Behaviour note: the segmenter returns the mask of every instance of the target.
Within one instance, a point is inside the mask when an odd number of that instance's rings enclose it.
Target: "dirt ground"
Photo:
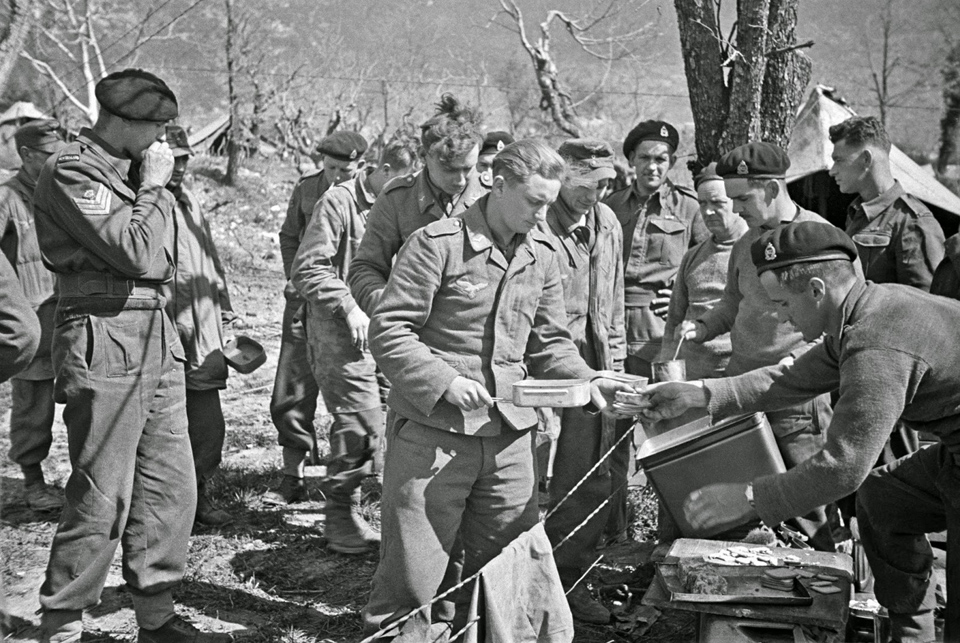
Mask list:
[[[267,410],[279,346],[283,277],[276,234],[285,214],[286,201],[297,177],[294,168],[277,163],[250,164],[241,174],[242,185],[236,189],[219,186],[223,163],[200,157],[193,162],[193,187],[206,207],[228,274],[233,305],[244,321],[242,331],[264,345],[270,359],[252,375],[232,375],[222,398],[228,428],[223,466],[210,487],[215,502],[235,515],[234,523],[220,529],[196,528],[191,540],[186,576],[175,597],[181,613],[209,629],[235,631],[251,642],[312,643],[360,641],[359,611],[366,599],[378,556],[343,556],[326,550],[321,528],[324,507],[317,489],[323,467],[307,467],[313,501],[288,508],[269,507],[260,501],[262,494],[279,482],[280,452]],[[38,595],[57,516],[35,514],[24,504],[20,470],[6,456],[9,445],[9,384],[0,386],[0,470],[2,489],[0,531],[7,610],[12,617],[7,641],[39,641]],[[640,597],[650,579],[649,543],[636,542],[605,552],[605,557],[586,580],[618,614],[617,624],[603,627],[578,627],[578,642],[643,641],[693,641],[693,619],[677,614],[659,616],[640,606]],[[136,640],[135,620],[116,557],[99,605],[85,616],[85,641],[118,642]],[[65,431],[58,412],[54,447],[44,466],[48,481],[63,486],[70,472]],[[640,542],[655,530],[655,510],[649,491],[637,488],[630,494],[636,510],[632,536]],[[371,487],[364,496],[364,511],[375,525],[378,521],[378,497]],[[318,429],[323,436],[329,420],[320,404]]]

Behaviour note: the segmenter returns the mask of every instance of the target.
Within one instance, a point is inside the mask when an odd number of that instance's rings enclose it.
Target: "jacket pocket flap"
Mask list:
[[[678,234],[684,232],[686,229],[686,225],[681,221],[673,219],[656,218],[652,218],[648,221],[652,226],[667,234]]]

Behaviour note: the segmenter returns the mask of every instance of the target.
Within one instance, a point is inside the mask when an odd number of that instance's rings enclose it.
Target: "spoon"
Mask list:
[[[680,349],[685,339],[685,335],[681,335],[680,339],[679,341],[674,355],[672,361],[676,361],[678,357]]]

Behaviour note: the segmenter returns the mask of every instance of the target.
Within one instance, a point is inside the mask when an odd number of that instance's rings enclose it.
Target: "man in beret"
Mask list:
[[[279,487],[264,496],[264,501],[273,504],[288,504],[307,500],[307,492],[304,479],[304,468],[307,456],[317,457],[316,437],[313,422],[320,392],[308,358],[306,334],[300,314],[305,302],[290,281],[292,263],[316,204],[329,187],[354,179],[364,167],[364,154],[369,146],[363,136],[355,132],[340,130],[329,135],[318,144],[317,151],[321,156],[320,167],[303,175],[295,187],[289,203],[286,216],[279,233],[281,255],[286,281],[284,292],[286,302],[283,316],[281,345],[269,412],[277,431],[283,459],[283,477]]]
[[[123,574],[139,624],[139,643],[230,641],[228,635],[204,634],[175,614],[172,592],[183,576],[196,501],[196,485],[185,411],[184,354],[175,326],[166,311],[162,288],[174,275],[173,250],[167,243],[175,205],[174,195],[165,188],[173,172],[174,158],[164,138],[166,123],[178,115],[177,97],[161,79],[145,71],[130,69],[110,74],[97,83],[95,93],[101,108],[97,122],[47,161],[40,173],[35,192],[35,217],[43,261],[57,276],[58,303],[52,348],[56,401],[64,404],[72,471],[66,487],[66,501],[54,539],[41,595],[43,642],[62,643],[81,640],[83,610],[97,605],[117,546],[121,545]]]
[[[48,158],[65,145],[59,121],[44,119],[30,122],[16,130],[14,137],[21,160],[21,166],[17,174],[0,186],[0,249],[16,272],[22,289],[41,322],[42,336],[37,353],[29,367],[11,380],[10,459],[19,465],[24,476],[25,496],[28,506],[36,512],[59,510],[63,504],[62,494],[46,484],[41,464],[48,454],[51,446],[55,406],[53,397],[54,377],[50,348],[56,302],[54,291],[54,276],[42,263],[33,212],[34,190],[41,169]]]
[[[613,149],[600,139],[569,139],[557,150],[568,166],[557,198],[538,227],[554,241],[563,289],[567,328],[584,361],[593,369],[622,372],[626,354],[623,302],[622,231],[614,213],[600,202],[610,181],[615,177]],[[608,499],[615,490],[609,460],[604,460],[570,498],[557,505],[612,446],[620,436],[616,420],[611,417],[592,415],[579,408],[555,409],[560,416],[560,428],[550,490],[550,513],[545,525],[547,534],[555,548],[555,560],[573,617],[586,622],[608,623],[611,613],[590,595],[583,583],[576,583],[594,560],[593,552],[600,543],[610,510]],[[604,507],[571,537],[566,537],[599,506]],[[629,445],[624,440],[618,447],[629,458]],[[630,427],[619,423],[621,431]]]
[[[225,388],[228,372],[223,353],[224,342],[224,325],[235,323],[239,319],[232,309],[225,276],[208,222],[195,195],[182,185],[192,151],[185,131],[180,126],[167,126],[166,138],[174,158],[174,169],[166,188],[177,198],[171,230],[176,272],[174,280],[165,284],[164,295],[167,300],[167,310],[176,325],[186,356],[185,372],[186,406],[189,433],[197,482],[197,505],[195,521],[203,525],[216,526],[225,524],[232,519],[229,513],[214,506],[207,494],[206,485],[219,466],[225,435],[225,424],[219,391]]]
[[[702,221],[695,192],[688,187],[675,184],[666,176],[676,162],[679,134],[674,126],[664,121],[648,120],[637,124],[624,139],[623,153],[637,174],[633,185],[613,193],[603,201],[615,212],[623,230],[623,251],[627,345],[626,372],[650,378],[652,362],[658,359],[674,281],[685,251],[710,237]],[[627,525],[625,490],[618,499],[612,512],[610,530],[615,537],[624,537]],[[626,482],[630,463],[615,454],[613,461],[617,478],[622,482]]]
[[[495,155],[507,145],[514,142],[514,137],[506,131],[491,131],[486,134],[484,138],[480,149],[476,167],[478,174],[483,175],[489,172],[492,166],[492,162]]]
[[[717,304],[694,320],[684,320],[676,330],[676,337],[699,343],[708,341],[724,333],[730,332],[732,351],[726,370],[726,375],[736,375],[794,357],[806,350],[808,341],[794,328],[781,322],[777,315],[777,304],[769,298],[754,269],[750,255],[750,247],[764,232],[792,222],[812,221],[826,223],[819,215],[801,208],[789,197],[784,178],[790,162],[785,151],[776,144],[757,142],[738,147],[722,156],[717,163],[716,173],[723,178],[727,197],[733,202],[733,210],[745,220],[749,229],[732,247],[725,289]],[[821,449],[832,414],[828,394],[799,405],[770,411],[767,416],[787,467],[794,467]],[[809,538],[814,548],[833,552],[835,545],[826,508],[819,508],[808,516],[798,517],[793,525]]]
[[[839,390],[833,423],[821,451],[785,473],[758,478],[749,484],[713,484],[692,493],[683,508],[691,523],[705,530],[735,525],[759,517],[769,526],[856,491],[861,537],[875,580],[875,597],[890,613],[891,641],[901,643],[935,642],[934,618],[936,580],[932,574],[933,557],[926,533],[948,531],[947,594],[944,641],[960,641],[960,561],[955,555],[960,527],[960,388],[960,346],[949,331],[960,323],[960,303],[900,285],[865,282],[852,263],[858,251],[850,237],[828,223],[792,223],[767,231],[753,241],[751,252],[762,286],[783,320],[797,327],[807,341],[825,337],[792,363],[771,365],[733,377],[686,383],[666,383],[652,388],[644,416],[653,419],[674,416],[686,408],[703,407],[716,416],[775,409]],[[935,435],[940,442],[871,472],[892,428],[900,421]]]
[[[325,512],[324,536],[330,549],[344,554],[361,554],[380,544],[380,536],[359,513],[360,485],[364,478],[380,471],[384,420],[376,367],[367,345],[369,318],[356,304],[345,282],[354,250],[362,239],[369,210],[387,182],[412,170],[419,161],[415,140],[400,138],[385,146],[378,165],[327,191],[318,201],[293,261],[290,279],[306,303],[306,319],[308,358],[326,406],[333,417],[329,441],[331,453],[324,482]]]

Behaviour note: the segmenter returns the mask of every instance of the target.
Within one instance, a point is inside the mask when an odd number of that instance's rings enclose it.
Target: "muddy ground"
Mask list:
[[[267,408],[279,348],[283,277],[276,234],[297,175],[293,168],[278,162],[248,163],[238,188],[221,187],[222,162],[201,157],[193,161],[191,186],[205,205],[227,270],[234,308],[243,317],[243,331],[264,345],[270,359],[252,375],[232,375],[222,397],[228,429],[223,466],[210,487],[215,502],[235,516],[234,522],[220,529],[196,528],[191,541],[186,576],[175,597],[182,614],[211,629],[236,631],[252,642],[310,643],[360,641],[358,613],[365,601],[377,560],[376,554],[346,556],[326,551],[322,531],[323,504],[317,488],[323,467],[308,467],[307,474],[313,490],[312,501],[285,509],[268,506],[259,501],[264,492],[279,482],[280,452]],[[0,544],[3,556],[3,578],[11,621],[5,641],[39,641],[38,594],[57,517],[34,513],[24,504],[20,469],[8,460],[9,384],[0,387],[0,472],[3,496],[0,511]],[[643,542],[655,528],[655,515],[649,491],[637,487],[630,495],[636,510],[632,535],[636,541],[609,551],[587,580],[596,593],[602,590],[605,603],[620,613],[617,625],[578,628],[577,641],[593,642],[618,641],[685,641],[695,639],[692,619],[679,614],[663,614],[648,628],[654,614],[639,607],[641,592],[651,576],[647,560],[652,546]],[[136,625],[116,558],[99,605],[85,616],[85,641],[118,642],[136,640]],[[63,486],[69,474],[65,431],[58,412],[54,447],[44,466],[48,481]],[[373,524],[378,522],[378,499],[371,487],[364,498],[364,510]],[[320,404],[318,428],[322,436],[329,420]],[[612,588],[624,585],[631,589],[631,596]]]

